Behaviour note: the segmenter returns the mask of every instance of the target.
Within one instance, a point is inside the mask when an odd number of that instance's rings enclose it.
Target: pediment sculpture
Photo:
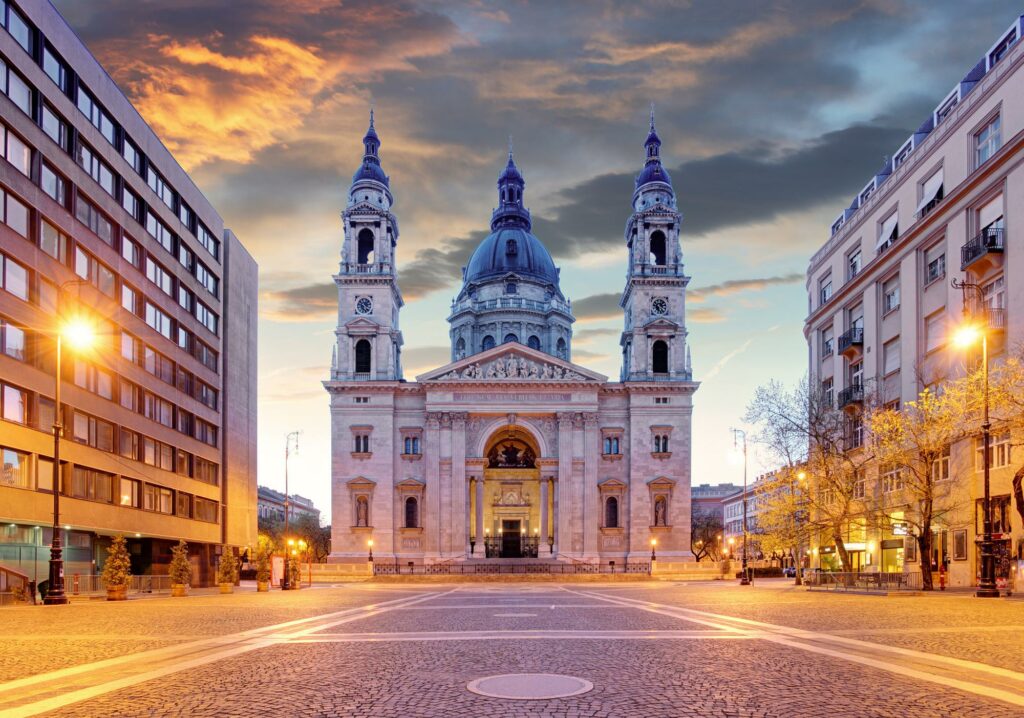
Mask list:
[[[511,354],[483,363],[475,362],[461,369],[455,369],[439,377],[440,380],[519,379],[548,380],[558,381],[571,380],[577,381],[587,379],[583,375],[555,364],[535,361]]]

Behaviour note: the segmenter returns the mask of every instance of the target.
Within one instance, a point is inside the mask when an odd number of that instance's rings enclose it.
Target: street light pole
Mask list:
[[[64,569],[62,551],[62,541],[60,533],[60,496],[61,492],[60,471],[60,440],[63,429],[61,401],[61,376],[62,334],[64,329],[61,325],[61,295],[65,287],[89,283],[82,278],[62,283],[56,290],[54,307],[56,324],[55,339],[55,380],[53,438],[54,442],[52,477],[53,511],[53,523],[47,594],[44,598],[44,605],[61,605],[69,602],[64,589]]]
[[[286,435],[285,466],[284,478],[285,482],[284,515],[284,533],[281,540],[286,541],[289,533],[289,509],[290,501],[288,473],[289,459],[292,441],[294,440],[296,453],[298,450],[298,438],[302,431],[292,431]],[[290,558],[287,548],[285,550],[285,561],[284,574],[282,580],[282,590],[288,590],[290,586],[289,576]]]
[[[981,574],[976,597],[998,598],[1000,594],[995,584],[995,569],[992,533],[990,482],[990,431],[991,427],[989,411],[989,377],[987,335],[988,326],[976,327],[967,334],[980,333],[982,346],[983,404],[982,438],[983,442],[983,534],[981,548]],[[952,287],[962,289],[964,315],[970,315],[967,298],[967,290],[975,292],[980,306],[984,306],[984,295],[982,287],[977,283],[962,281],[953,278]],[[984,318],[987,324],[987,314]]]
[[[747,439],[745,430],[733,428],[734,442],[735,448],[737,435],[742,437],[743,445],[743,488],[742,509],[743,513],[742,520],[743,540],[742,577],[739,585],[750,585],[750,580],[748,570],[748,536],[747,513]]]

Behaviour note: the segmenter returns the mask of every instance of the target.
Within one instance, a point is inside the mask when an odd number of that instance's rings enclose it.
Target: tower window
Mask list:
[[[370,453],[369,435],[365,434],[356,434],[354,437],[354,453]]]
[[[365,339],[361,339],[356,343],[355,350],[355,373],[371,373],[371,345],[369,341]]]
[[[374,262],[374,233],[368,228],[364,228],[359,232],[357,242],[357,262],[360,264],[368,264]]]
[[[465,354],[465,340],[460,337],[456,343],[455,349],[456,359],[464,358]]]
[[[508,294],[517,294],[517,284],[514,282],[507,282],[505,288],[505,292]]]
[[[668,374],[668,346],[666,342],[662,340],[658,340],[654,342],[652,349],[652,371],[657,374]]]
[[[408,497],[405,502],[405,528],[419,528],[418,500],[415,497]]]
[[[539,350],[540,348],[540,342],[539,338],[535,335],[531,335],[528,339],[527,346],[532,349]]]
[[[653,232],[650,238],[650,252],[651,262],[658,266],[666,266],[666,238],[663,232],[658,230]]]
[[[508,333],[504,338],[503,343],[519,343],[518,335],[512,333]]]
[[[610,497],[606,500],[605,509],[605,528],[618,528],[619,524],[619,520],[618,499],[615,497]]]
[[[558,358],[565,359],[567,358],[567,346],[564,338],[559,338],[556,345],[556,351]]]
[[[481,350],[486,351],[495,347],[495,339],[491,335],[487,335],[482,339]]]
[[[516,255],[518,250],[517,245],[517,241],[514,239],[508,239],[506,242],[506,255]]]

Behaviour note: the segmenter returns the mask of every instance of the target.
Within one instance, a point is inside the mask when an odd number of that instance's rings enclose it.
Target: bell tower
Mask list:
[[[402,336],[399,327],[399,311],[403,304],[395,268],[395,251],[399,232],[397,220],[390,210],[393,204],[388,177],[382,169],[379,156],[380,141],[374,126],[374,115],[371,109],[369,127],[363,139],[364,151],[362,163],[353,176],[345,208],[341,214],[344,232],[339,271],[334,277],[338,290],[338,321],[331,375],[334,381],[402,380],[401,357]]]
[[[685,324],[685,290],[690,278],[684,274],[679,236],[682,214],[678,209],[671,179],[661,162],[660,151],[661,141],[656,131],[652,104],[649,133],[645,141],[645,164],[636,179],[632,200],[633,212],[626,225],[625,236],[629,259],[626,284],[620,303],[624,311],[624,328],[620,342],[623,354],[621,381],[646,381],[667,379],[690,380],[691,374]]]

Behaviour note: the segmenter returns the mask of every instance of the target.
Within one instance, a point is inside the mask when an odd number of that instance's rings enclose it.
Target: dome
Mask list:
[[[472,256],[466,268],[465,283],[499,277],[511,272],[558,286],[558,271],[550,254],[540,240],[528,231],[520,227],[504,227],[497,229],[481,242]]]
[[[654,182],[661,182],[671,186],[672,182],[671,177],[659,161],[647,163],[636,179],[636,189],[646,184]]]
[[[353,175],[352,184],[364,180],[371,180],[376,181],[386,186],[389,186],[389,179],[379,164],[364,160],[362,164]]]

